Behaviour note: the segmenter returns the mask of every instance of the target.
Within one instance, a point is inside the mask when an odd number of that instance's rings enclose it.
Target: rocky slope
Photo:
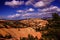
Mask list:
[[[4,37],[7,35],[7,34],[12,36],[11,40],[20,40],[20,37],[27,37],[27,39],[29,34],[33,36],[34,37],[38,37],[36,38],[40,39],[42,34],[40,33],[42,32],[38,32],[34,29],[38,28],[47,26],[45,25],[49,23],[45,20],[39,19],[27,19],[25,20],[20,20],[16,21],[15,19],[15,21],[9,20],[0,20],[0,34]],[[0,37],[0,39],[1,39],[1,38]],[[8,40],[9,40],[10,39],[8,39]],[[5,39],[4,39],[4,40],[5,40]],[[7,40],[7,39],[6,39],[6,40]]]

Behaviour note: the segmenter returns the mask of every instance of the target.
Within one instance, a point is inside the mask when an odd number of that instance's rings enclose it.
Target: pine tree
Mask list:
[[[52,15],[52,19],[50,20],[51,19],[48,20],[49,24],[47,24],[46,28],[48,29],[46,31],[48,32],[46,33],[43,32],[46,30],[42,31],[42,38],[40,39],[45,40],[60,40],[59,36],[60,38],[60,17],[57,13],[53,13]]]

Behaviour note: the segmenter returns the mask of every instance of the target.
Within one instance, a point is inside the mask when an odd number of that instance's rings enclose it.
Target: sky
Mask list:
[[[55,12],[59,14],[60,14],[60,0],[0,0],[0,17],[3,17],[9,19],[18,19],[31,18],[35,18],[46,17],[50,17],[51,15],[49,14],[54,13],[55,13]]]

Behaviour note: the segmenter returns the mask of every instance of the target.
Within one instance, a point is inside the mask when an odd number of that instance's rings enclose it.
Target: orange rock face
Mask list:
[[[20,28],[22,29],[18,28],[20,29],[12,28],[9,29],[3,28],[0,29],[0,34],[2,34],[4,36],[9,33],[10,35],[16,39],[20,39],[20,37],[24,37],[28,38],[28,36],[29,34],[33,36],[34,37],[38,36],[37,37],[39,40],[41,37],[41,33],[40,32],[36,32],[33,28],[27,27],[29,28]],[[20,31],[19,32],[19,30],[20,30]]]
[[[47,20],[37,19],[27,19],[29,20],[24,20],[20,21],[21,23],[29,25],[30,27],[37,26],[43,27],[47,25],[45,24],[48,24],[48,21]]]
[[[36,32],[36,30],[32,28],[38,28],[46,26],[46,24],[47,24],[49,23],[45,20],[39,19],[29,19],[25,20],[21,20],[17,21],[8,20],[4,21],[6,20],[0,21],[0,27],[4,27],[2,28],[0,28],[0,34],[3,36],[7,35],[8,34],[9,34],[13,37],[12,40],[18,40],[16,39],[20,40],[20,37],[24,37],[28,38],[28,36],[29,34],[33,36],[34,37],[38,37],[36,38],[40,39],[42,34],[40,33],[42,32]],[[16,27],[16,28],[13,28],[13,26]],[[17,28],[19,26],[21,28]],[[6,25],[7,27],[8,28],[5,27]],[[8,22],[7,24],[5,23]],[[8,23],[9,23],[9,24],[8,25]],[[4,26],[4,24],[5,24],[5,25]]]
[[[30,28],[24,28],[20,29],[20,30],[21,37],[28,37],[28,33],[29,34],[35,37],[37,36],[39,40],[40,36],[41,38],[41,33],[39,32],[37,32],[33,29],[29,27]]]

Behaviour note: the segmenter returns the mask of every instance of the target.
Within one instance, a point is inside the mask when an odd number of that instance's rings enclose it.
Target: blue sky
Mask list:
[[[23,18],[27,18],[40,17],[46,17],[50,16],[50,14],[55,12],[59,13],[60,11],[60,0],[0,0],[0,16],[1,16],[12,19],[17,18],[18,19],[19,17],[19,19]]]

